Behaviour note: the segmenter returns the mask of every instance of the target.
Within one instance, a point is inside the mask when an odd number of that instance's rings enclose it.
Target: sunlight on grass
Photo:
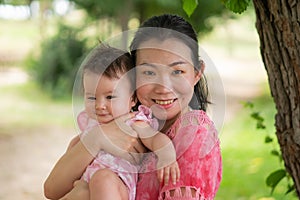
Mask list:
[[[28,130],[35,129],[41,127],[54,126],[69,127],[74,126],[73,113],[72,111],[71,98],[67,100],[53,101],[49,96],[38,89],[34,83],[29,82],[25,84],[19,85],[2,86],[1,91],[3,95],[0,101],[0,111],[4,117],[1,121],[1,130],[0,134],[13,134],[15,129],[23,128]]]
[[[273,195],[270,194],[272,188],[268,188],[265,182],[267,176],[272,172],[283,167],[279,162],[278,158],[270,154],[270,152],[274,147],[273,145],[264,143],[264,139],[266,134],[265,131],[257,130],[255,126],[255,121],[250,116],[250,112],[246,107],[237,113],[235,118],[226,124],[224,126],[221,136],[221,144],[223,160],[223,178],[220,189],[217,194],[216,200],[230,200],[234,199],[243,200],[261,200],[265,199],[284,200],[294,200],[298,199],[291,194],[285,196],[284,194],[287,190],[286,181],[282,181],[276,188]],[[274,104],[269,93],[265,93],[260,97],[254,100],[255,110],[259,110],[265,119],[265,123],[269,134],[277,141],[275,136],[274,119],[275,109]],[[276,141],[275,148],[279,148]]]

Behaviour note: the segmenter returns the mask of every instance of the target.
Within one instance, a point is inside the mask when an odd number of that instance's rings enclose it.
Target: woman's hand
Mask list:
[[[164,182],[164,185],[168,185],[170,179],[171,177],[172,184],[175,185],[180,179],[180,170],[177,162],[176,162],[171,163],[171,164],[157,170],[157,174],[159,182]]]

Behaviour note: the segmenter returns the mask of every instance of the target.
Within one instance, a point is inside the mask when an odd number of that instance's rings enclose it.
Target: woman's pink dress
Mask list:
[[[219,187],[222,175],[222,163],[218,135],[213,123],[204,111],[197,110],[193,110],[181,116],[172,126],[166,134],[171,138],[176,150],[178,162],[181,174],[180,175],[180,181],[174,186],[170,181],[167,186],[160,185],[157,179],[156,170],[156,158],[153,153],[149,153],[143,161],[138,178],[136,200],[160,200],[164,199],[181,200],[190,200],[194,199],[201,200],[213,200]],[[191,190],[196,190],[196,196],[192,195]],[[169,194],[171,190],[175,193],[173,195]],[[181,194],[181,188],[184,188],[184,192]]]

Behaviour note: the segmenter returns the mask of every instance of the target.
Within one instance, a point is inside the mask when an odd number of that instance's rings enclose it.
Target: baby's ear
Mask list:
[[[137,99],[136,95],[133,95],[131,98],[131,107],[134,107],[137,103],[138,100]]]

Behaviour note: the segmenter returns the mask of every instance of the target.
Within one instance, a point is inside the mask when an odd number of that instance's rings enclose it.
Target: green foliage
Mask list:
[[[200,0],[198,3],[198,0],[138,0],[122,1],[100,0],[69,0],[74,2],[78,7],[83,8],[90,17],[95,20],[98,20],[103,17],[111,17],[119,26],[122,23],[120,18],[126,18],[125,14],[129,14],[128,19],[134,17],[138,18],[141,23],[146,19],[152,16],[167,13],[177,14],[188,18],[187,20],[191,23],[200,36],[213,30],[213,24],[208,20],[212,17],[218,17],[222,20],[224,20],[224,15],[230,13],[222,3],[220,3],[220,0]],[[131,10],[125,13],[124,9],[128,9]]]
[[[41,54],[36,58],[32,56],[28,59],[27,66],[29,72],[35,80],[39,83],[41,88],[47,92],[49,92],[54,97],[62,97],[66,95],[70,95],[72,91],[73,85],[77,71],[82,60],[83,56],[87,51],[85,43],[86,43],[86,39],[78,39],[79,30],[63,25],[59,25],[59,29],[57,34],[55,36],[44,41],[41,46]]]
[[[250,3],[250,0],[222,0],[225,6],[230,10],[235,13],[241,14],[242,13],[246,10]]]
[[[104,16],[115,16],[119,14],[126,6],[124,5],[128,3],[127,1],[121,1],[101,0],[69,0],[72,1],[78,6],[81,8],[82,8],[87,11],[88,14],[91,18],[98,19]]]
[[[272,189],[271,193],[273,193],[273,192],[275,188],[281,180],[285,177],[286,177],[286,173],[285,169],[280,169],[278,170],[277,170],[273,172],[267,177],[266,182],[267,186],[271,187]]]
[[[187,14],[190,18],[191,15],[194,11],[198,4],[198,0],[182,0],[183,4],[183,9]]]
[[[235,13],[241,14],[242,13],[246,10],[250,3],[250,0],[222,0],[220,1],[224,4],[227,9]],[[200,7],[200,5],[198,6],[198,0],[182,0],[183,2],[183,9],[189,17],[194,12],[197,6],[199,7]],[[203,1],[205,0],[200,0],[200,3]],[[212,3],[212,4],[216,5],[217,4]]]
[[[31,2],[31,0],[0,0],[0,4],[4,4],[17,5],[29,5]]]
[[[274,171],[269,174],[266,180],[266,185],[271,188],[271,194],[272,194],[279,183],[280,182],[285,178],[287,179],[287,190],[285,194],[289,194],[288,193],[293,191],[294,190],[294,186],[290,183],[291,179],[289,175],[286,171],[282,162],[282,155],[274,146],[271,151],[271,155],[275,156],[279,159],[279,163],[282,165],[283,169],[279,169]],[[247,102],[243,104],[245,108],[249,108],[251,111],[251,115],[250,113],[251,118],[255,120],[256,124],[256,129],[260,130],[264,130],[266,131],[266,135],[264,141],[267,144],[271,144],[275,145],[274,142],[275,144],[273,137],[268,133],[266,125],[264,123],[264,117],[259,113],[261,112],[254,111],[254,104],[251,102]]]

